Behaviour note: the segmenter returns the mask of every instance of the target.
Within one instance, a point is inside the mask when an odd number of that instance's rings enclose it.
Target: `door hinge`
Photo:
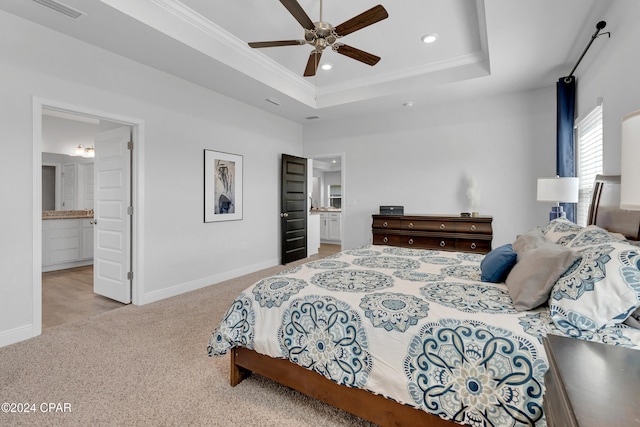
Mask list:
[[[127,209],[127,214],[129,215],[133,215],[134,211],[134,210],[133,206],[129,206]]]
[[[127,280],[133,280],[133,278],[134,276],[132,271],[131,271],[127,273]]]
[[[128,151],[129,150],[133,150],[134,146],[134,145],[133,141],[129,141],[127,144]]]

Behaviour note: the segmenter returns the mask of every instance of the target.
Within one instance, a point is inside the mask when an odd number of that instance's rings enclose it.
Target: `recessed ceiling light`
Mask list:
[[[438,34],[434,33],[428,33],[430,34],[426,34],[421,37],[422,42],[426,43],[427,44],[435,42],[438,38],[439,37]]]
[[[321,68],[324,70],[329,70],[333,68],[332,64],[328,63],[326,63],[321,66]]]

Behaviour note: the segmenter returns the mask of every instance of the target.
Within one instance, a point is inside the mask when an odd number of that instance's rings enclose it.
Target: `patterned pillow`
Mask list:
[[[598,246],[607,243],[622,241],[610,232],[595,225],[590,225],[581,229],[570,242],[566,245],[577,250],[591,246]]]
[[[554,322],[560,328],[569,326],[584,330],[595,330],[613,324],[622,323],[635,310],[640,306],[640,249],[619,240],[608,241],[605,233],[592,228],[581,235],[577,235],[570,244],[583,258],[566,271],[554,285],[549,301],[551,315]]]
[[[542,232],[547,239],[553,242],[566,246],[584,227],[578,225],[564,218],[558,218],[549,222],[546,226],[542,228]]]

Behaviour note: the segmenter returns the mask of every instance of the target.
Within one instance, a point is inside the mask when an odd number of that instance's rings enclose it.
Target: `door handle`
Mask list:
[[[90,220],[90,224],[95,225],[97,224],[97,220]]]
[[[288,217],[288,213],[284,212],[286,213],[281,213],[280,216],[285,218]]]

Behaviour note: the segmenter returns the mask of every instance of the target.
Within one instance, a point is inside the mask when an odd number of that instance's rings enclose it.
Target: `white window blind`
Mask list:
[[[577,205],[577,224],[584,226],[587,225],[587,217],[595,178],[597,174],[601,174],[603,169],[602,113],[602,106],[600,105],[590,112],[588,115],[578,122],[576,129],[577,151],[577,175],[580,181],[579,188],[579,201]]]

